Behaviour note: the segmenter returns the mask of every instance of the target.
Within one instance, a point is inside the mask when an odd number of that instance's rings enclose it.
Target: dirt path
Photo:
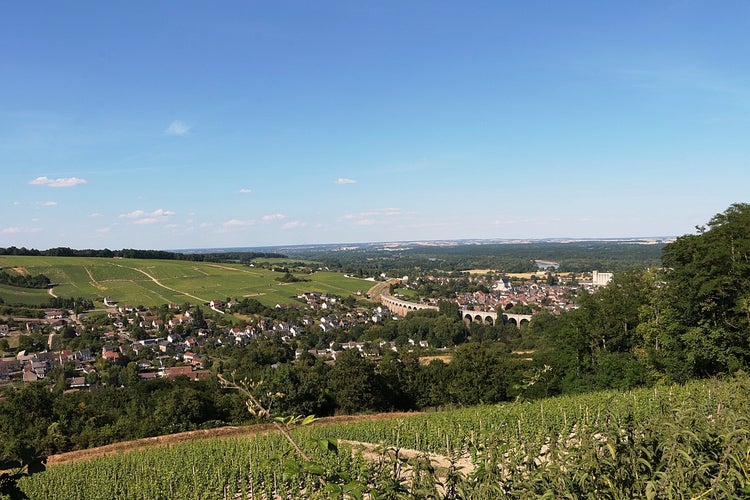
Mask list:
[[[58,297],[54,292],[54,287],[49,287],[48,290],[49,295],[53,297],[54,298],[58,298]]]
[[[388,290],[391,284],[399,283],[400,280],[393,278],[383,282],[379,282],[371,287],[367,292],[373,301],[379,301],[379,297],[381,293]]]
[[[161,436],[151,437],[116,443],[99,447],[69,452],[50,456],[47,460],[47,465],[53,465],[70,462],[83,461],[102,456],[150,448],[157,446],[164,446],[182,442],[235,436],[252,435],[268,432],[276,432],[271,423],[242,426],[228,426],[211,429],[191,431]],[[321,418],[313,425],[322,425],[373,420],[379,420],[418,415],[418,411],[411,413],[385,413],[369,415],[339,416]]]
[[[424,455],[429,459],[432,465],[437,470],[438,474],[441,478],[451,465],[450,457],[433,453],[425,453],[419,450],[402,448],[398,448],[398,456],[408,459]],[[355,452],[362,452],[363,457],[369,460],[378,460],[380,457],[379,445],[371,443],[345,440],[340,440],[338,442],[351,446]],[[456,460],[455,465],[460,473],[466,475],[470,474],[474,469],[472,462],[468,456],[461,456]],[[393,459],[394,452],[392,448],[390,453]]]
[[[244,269],[242,269],[214,264],[207,264],[207,266],[221,269],[226,270],[238,272],[242,272],[250,275],[258,277],[258,276],[262,276],[262,274]]]
[[[163,284],[158,280],[154,277],[145,271],[139,268],[134,268],[123,266],[118,264],[117,266],[136,271],[142,273],[158,286],[170,291],[195,299],[203,303],[209,302],[209,300],[198,297],[188,293],[167,286]]]

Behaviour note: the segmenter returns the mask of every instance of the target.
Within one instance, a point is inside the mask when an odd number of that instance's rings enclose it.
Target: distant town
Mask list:
[[[75,314],[74,310],[46,309],[43,318],[12,317],[0,326],[0,337],[16,336],[19,340],[17,356],[0,360],[0,384],[14,381],[33,382],[64,373],[67,390],[89,389],[106,380],[104,373],[110,365],[130,366],[132,373],[140,379],[187,377],[196,380],[210,376],[213,360],[210,351],[221,346],[241,346],[258,339],[273,338],[289,345],[305,345],[304,338],[310,334],[347,331],[355,327],[383,324],[386,320],[398,320],[412,310],[437,309],[442,301],[454,304],[464,320],[491,324],[502,321],[523,329],[533,315],[544,311],[554,315],[576,308],[575,295],[582,290],[593,293],[612,279],[613,274],[595,271],[589,274],[557,273],[555,262],[538,262],[539,272],[497,277],[491,274],[467,273],[462,278],[474,291],[456,292],[452,298],[408,299],[422,288],[451,286],[457,278],[430,274],[411,280],[407,277],[387,278],[384,274],[367,298],[378,301],[370,307],[356,305],[353,299],[320,292],[301,293],[293,304],[277,304],[274,309],[281,312],[293,308],[296,319],[284,320],[257,316],[237,327],[222,321],[224,315],[243,312],[243,302],[236,300],[213,300],[199,306],[168,304],[154,310],[117,302],[116,297],[103,297],[102,302],[107,311],[104,325],[99,318],[92,324],[87,313]],[[385,350],[404,351],[446,349],[447,345],[431,345],[427,339],[408,338],[401,343],[392,340],[332,342],[294,349],[296,358],[306,354],[334,363],[341,352],[354,348],[365,356],[379,357]],[[91,338],[90,346],[77,349],[55,349],[62,339],[77,337]],[[44,338],[42,345],[32,343],[33,336]]]

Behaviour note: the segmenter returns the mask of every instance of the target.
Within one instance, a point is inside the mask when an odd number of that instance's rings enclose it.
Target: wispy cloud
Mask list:
[[[335,182],[335,184],[340,185],[356,184],[357,182],[356,180],[348,178],[338,178]]]
[[[182,121],[178,120],[173,120],[164,131],[165,135],[178,136],[185,136],[189,134],[192,127]]]
[[[619,77],[632,84],[647,89],[672,92],[676,90],[697,91],[738,98],[747,103],[750,96],[747,86],[740,81],[729,76],[714,72],[707,68],[695,67],[665,66],[661,65],[657,67],[646,67],[632,68],[615,71]]]
[[[269,215],[265,215],[261,218],[262,222],[266,223],[279,220],[282,220],[286,218],[286,216],[282,214],[267,214]]]
[[[348,221],[355,225],[366,226],[389,223],[389,224],[393,223],[393,219],[406,215],[406,213],[399,208],[384,208],[380,209],[376,209],[355,213],[345,215],[339,218],[339,221]]]
[[[289,230],[297,228],[306,226],[307,225],[303,222],[299,221],[291,221],[282,225],[281,228],[283,230]]]
[[[164,221],[175,214],[175,212],[161,209],[159,209],[149,212],[142,210],[137,210],[124,214],[122,214],[118,217],[132,220],[132,223],[138,225],[143,225],[159,223]]]
[[[42,202],[38,202],[37,201],[36,206],[44,208],[45,207],[52,207],[57,205],[58,203],[54,201],[46,201]]]
[[[0,234],[7,235],[19,234],[34,233],[41,231],[41,228],[19,227],[7,227],[0,230]]]
[[[254,220],[231,219],[221,224],[220,232],[240,231],[241,230],[250,228],[256,225],[258,223]]]
[[[252,192],[252,190],[248,188],[243,188],[238,191],[242,194],[251,194]]]
[[[103,217],[104,215],[100,213],[94,212],[96,213],[92,213],[88,215],[90,216],[88,217],[95,218]]]
[[[87,181],[84,179],[75,177],[63,178],[52,179],[45,176],[41,176],[36,178],[29,182],[29,184],[36,185],[42,185],[50,187],[59,188],[71,187],[86,183]]]

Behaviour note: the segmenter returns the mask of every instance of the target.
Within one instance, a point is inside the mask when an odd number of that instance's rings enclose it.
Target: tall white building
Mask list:
[[[601,273],[595,270],[594,270],[592,274],[592,284],[595,286],[605,286],[611,281],[613,277],[613,273]]]

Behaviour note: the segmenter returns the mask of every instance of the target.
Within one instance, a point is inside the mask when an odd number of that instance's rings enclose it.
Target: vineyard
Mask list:
[[[292,434],[310,459],[302,461],[281,434],[271,432],[249,436],[197,440],[51,466],[44,472],[21,480],[21,488],[30,498],[91,499],[126,498],[130,499],[323,498],[526,498],[533,496],[552,498],[744,498],[750,497],[750,376],[739,375],[731,379],[692,382],[683,386],[669,386],[625,392],[604,392],[424,414],[387,419],[297,427]]]
[[[346,296],[367,290],[373,283],[334,272],[323,271],[299,275],[305,280],[294,283],[281,283],[276,279],[283,274],[267,269],[251,267],[239,264],[223,264],[174,260],[120,259],[91,257],[10,256],[0,256],[0,268],[20,269],[31,275],[42,274],[50,278],[54,286],[53,293],[60,297],[83,297],[100,303],[104,297],[110,297],[121,304],[155,306],[167,303],[203,303],[216,299],[252,297],[271,308],[278,303],[288,303],[299,293],[314,291]],[[0,284],[0,298],[7,303],[42,304],[50,298],[47,290],[28,289]]]

